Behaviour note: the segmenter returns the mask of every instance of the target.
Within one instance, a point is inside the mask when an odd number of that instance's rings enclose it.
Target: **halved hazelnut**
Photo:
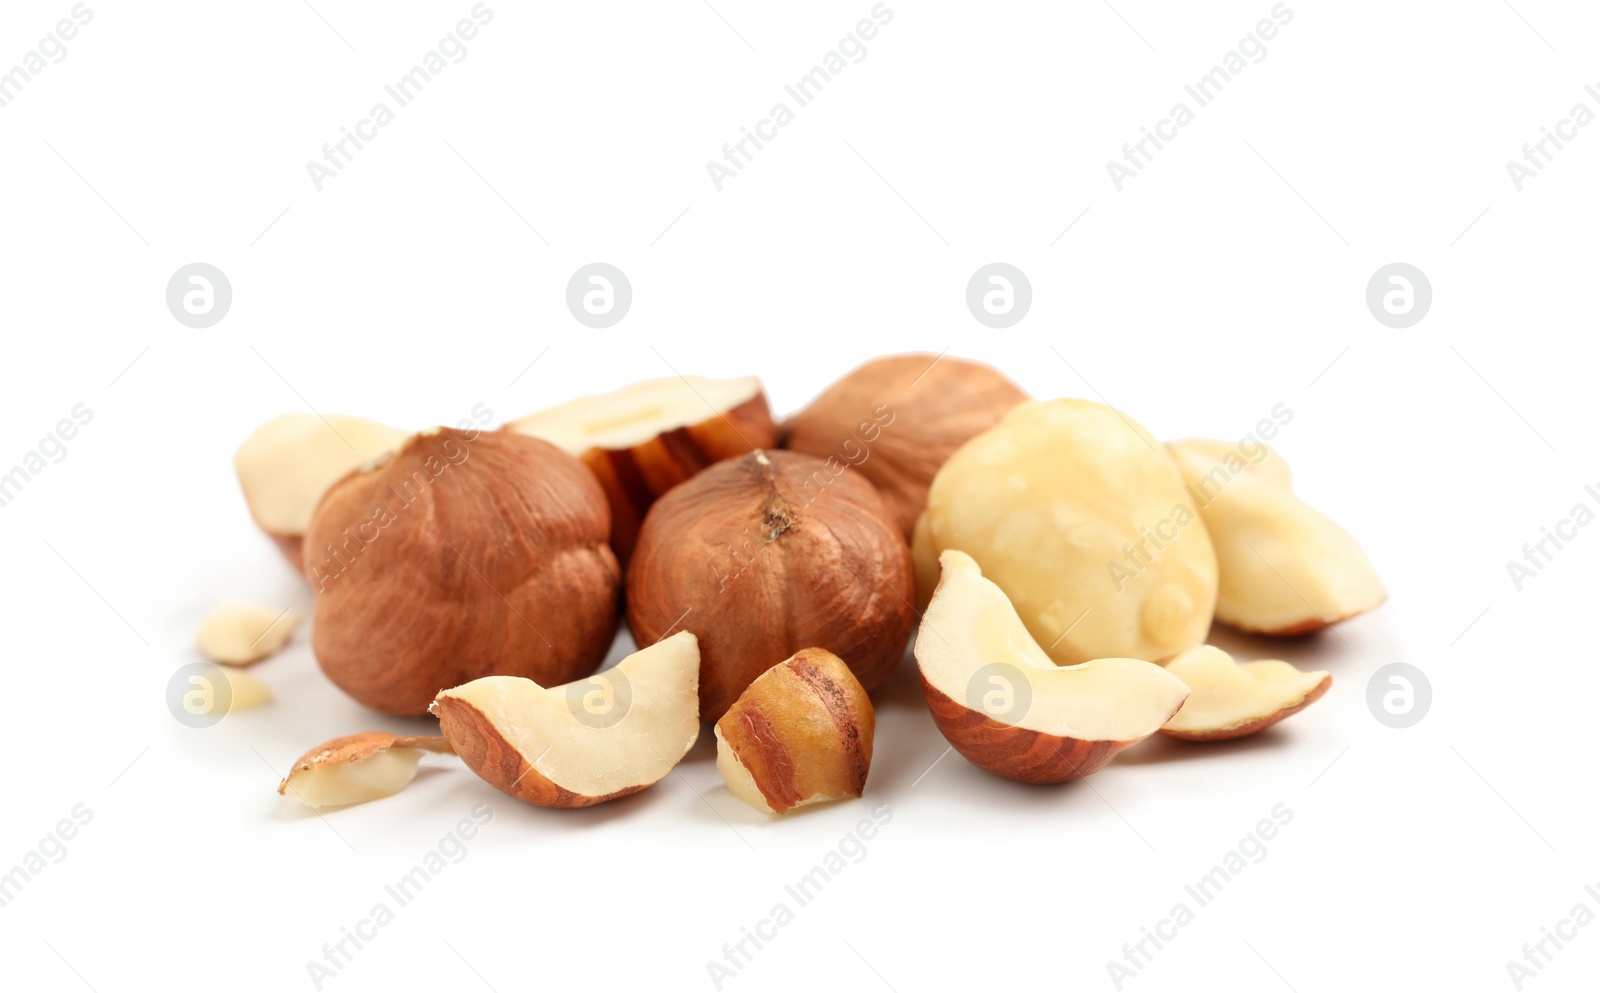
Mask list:
[[[642,381],[608,394],[583,397],[511,422],[503,429],[546,440],[584,462],[600,481],[612,510],[612,548],[625,564],[632,553],[642,521],[651,504],[666,491],[715,462],[775,444],[776,432],[760,380],[754,377],[720,380],[691,376]]]
[[[1212,646],[1200,646],[1181,655],[1167,665],[1167,671],[1181,679],[1192,691],[1180,710],[1160,729],[1164,735],[1192,741],[1218,741],[1239,738],[1256,733],[1300,711],[1322,697],[1332,684],[1331,674],[1323,671],[1301,672],[1285,661],[1271,660],[1236,663],[1228,653]]]
[[[358,701],[378,711],[402,715],[424,713],[439,690],[487,675],[523,676],[554,685],[593,671],[609,650],[617,623],[620,569],[608,545],[609,512],[597,481],[577,460],[539,439],[503,432],[483,433],[441,429],[415,435],[388,459],[352,473],[333,486],[319,505],[306,539],[307,574],[316,591],[313,649],[327,676]]]
[[[717,765],[731,793],[761,812],[783,814],[798,806],[862,796],[872,755],[875,715],[865,690],[840,658],[823,649],[805,649],[760,675],[715,725]]]
[[[903,535],[909,539],[935,474],[948,457],[966,441],[991,427],[1009,410],[1028,396],[1001,372],[980,363],[932,354],[904,354],[874,359],[845,375],[784,424],[784,447],[851,465],[875,484]]]
[[[333,739],[312,749],[300,758],[278,787],[279,795],[289,792],[312,808],[357,804],[397,794],[412,781],[423,752],[454,753],[446,738],[402,736],[384,732],[363,732]]]
[[[297,572],[302,570],[302,540],[317,504],[327,489],[350,471],[399,446],[410,432],[365,419],[335,414],[289,413],[260,424],[235,453],[233,464],[250,513],[258,526],[272,538]]]
[[[444,734],[471,769],[492,786],[520,800],[543,807],[584,807],[636,793],[664,778],[693,746],[700,731],[697,685],[700,658],[694,635],[681,632],[622,659],[615,667],[568,685],[545,688],[529,679],[506,676],[485,677],[440,693],[434,706]]]
[[[1288,465],[1267,446],[1257,445],[1248,457],[1236,444],[1193,438],[1168,445],[1216,550],[1219,573],[1216,618],[1234,628],[1278,636],[1304,634],[1371,610],[1382,604],[1388,595],[1369,559],[1348,532],[1293,494]]]
[[[919,584],[935,582],[940,551],[956,548],[972,556],[1012,602],[1033,637],[1058,665],[1119,656],[1161,662],[1205,640],[1215,610],[1218,563],[1209,537],[1165,448],[1123,413],[1101,404],[1069,398],[1023,403],[953,454],[936,476],[914,538]]]
[[[954,748],[974,764],[995,775],[1027,784],[1057,783],[1089,775],[1102,767],[1118,752],[1154,733],[1177,712],[1190,692],[1182,680],[1156,664],[1128,658],[1100,659],[1058,668],[1032,637],[1002,590],[983,575],[977,563],[963,552],[948,549],[940,557],[942,575],[914,644],[924,690],[935,723]]]
[[[231,665],[245,665],[261,660],[277,652],[289,641],[302,619],[300,611],[292,609],[281,610],[229,601],[219,605],[207,618],[197,634],[197,646],[210,661]]]
[[[862,685],[870,690],[880,684],[901,658],[915,622],[910,552],[872,485],[855,473],[831,470],[821,459],[788,451],[758,452],[721,462],[670,491],[653,506],[645,522],[627,577],[628,617],[636,642],[648,645],[673,629],[691,630],[700,638],[702,716],[717,720],[772,662],[809,647],[821,647],[843,658]]]

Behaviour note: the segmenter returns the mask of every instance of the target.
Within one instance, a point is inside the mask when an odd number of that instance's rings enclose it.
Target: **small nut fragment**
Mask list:
[[[191,714],[230,713],[253,708],[271,701],[272,693],[267,684],[242,670],[224,666],[215,668],[228,682],[228,691],[226,695],[209,692],[194,693],[186,698],[186,706]]]
[[[280,795],[290,792],[311,808],[352,805],[393,795],[406,787],[413,779],[423,750],[452,755],[454,750],[445,738],[400,736],[385,732],[363,732],[333,739],[312,749],[300,758],[277,788]]]
[[[781,814],[803,805],[862,796],[871,760],[876,715],[864,689],[842,660],[824,649],[804,649],[756,678],[714,727],[718,746],[717,765],[731,793],[762,812]]]
[[[1302,672],[1283,660],[1270,660],[1236,663],[1228,653],[1207,644],[1184,653],[1167,665],[1167,671],[1183,680],[1191,692],[1181,709],[1160,729],[1162,734],[1190,741],[1214,741],[1229,740],[1254,734],[1300,711],[1322,697],[1331,686],[1332,676],[1324,671]]]
[[[301,612],[292,608],[284,610],[229,601],[219,605],[208,617],[197,634],[197,644],[202,653],[211,661],[231,665],[244,665],[256,662],[275,653],[289,641],[302,619]]]

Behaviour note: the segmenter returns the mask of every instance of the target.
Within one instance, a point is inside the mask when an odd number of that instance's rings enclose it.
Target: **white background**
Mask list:
[[[495,820],[324,989],[713,989],[706,964],[760,920],[877,803],[894,819],[725,989],[952,989],[1004,980],[1036,989],[1114,989],[1106,970],[1279,803],[1294,819],[1125,989],[1513,989],[1506,966],[1600,882],[1591,820],[1596,528],[1588,528],[1518,593],[1505,568],[1600,482],[1593,442],[1594,226],[1600,126],[1589,126],[1518,193],[1504,166],[1600,83],[1593,7],[1550,0],[1405,5],[1292,1],[1293,22],[1120,193],[1105,169],[1271,10],[1268,0],[1187,3],[891,5],[893,22],[720,193],[704,167],[870,12],[868,0],[791,5],[704,3],[491,5],[494,21],[320,193],[305,171],[472,7],[319,0],[239,8],[188,1],[105,9],[0,114],[5,366],[0,466],[16,465],[80,401],[95,419],[0,515],[10,747],[0,873],[21,862],[77,803],[94,819],[0,914],[8,989],[312,989],[306,969],[480,802]],[[1259,739],[1206,749],[1151,741],[1080,785],[1026,789],[943,753],[908,662],[877,696],[879,740],[866,799],[770,822],[721,787],[708,732],[677,775],[631,799],[579,813],[525,808],[435,756],[406,794],[319,818],[272,791],[293,758],[317,740],[362,728],[425,729],[363,711],[320,675],[305,637],[257,669],[277,700],[204,731],[179,726],[162,699],[203,615],[224,596],[309,608],[310,594],[251,525],[230,470],[231,450],[261,419],[310,407],[416,426],[459,420],[481,402],[505,420],[577,394],[678,372],[763,375],[776,410],[795,410],[837,375],[876,353],[942,350],[995,363],[1036,396],[1103,396],[1160,435],[1238,438],[1280,401],[1296,414],[1277,440],[1304,495],[1359,536],[1392,592],[1383,610],[1308,641],[1218,643],[1334,671],[1327,699]],[[1033,310],[1009,331],[980,327],[962,303],[967,277],[991,261],[1013,262],[1032,278]],[[635,305],[615,329],[587,330],[564,309],[567,277],[597,259],[629,273]],[[1394,260],[1415,263],[1432,279],[1433,310],[1410,330],[1386,329],[1364,307],[1367,278]],[[1419,665],[1433,681],[1433,711],[1411,730],[1382,727],[1364,704],[1368,677],[1395,660]],[[232,278],[233,310],[209,331],[180,326],[163,305],[168,277],[201,260]],[[72,6],[60,0],[0,8],[0,68],[21,60]],[[1571,989],[1600,966],[1600,927],[1588,926],[1525,988]]]

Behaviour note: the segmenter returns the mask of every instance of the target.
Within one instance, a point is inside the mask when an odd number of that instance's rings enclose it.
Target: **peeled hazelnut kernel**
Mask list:
[[[1259,444],[1248,457],[1237,446],[1221,441],[1191,439],[1167,445],[1216,549],[1219,571],[1216,618],[1242,630],[1281,636],[1305,634],[1378,607],[1388,596],[1369,559],[1348,532],[1293,494],[1288,465],[1271,449]]]
[[[1211,646],[1200,646],[1181,655],[1167,665],[1167,671],[1181,679],[1192,691],[1180,710],[1160,729],[1164,735],[1192,741],[1230,740],[1253,734],[1299,712],[1323,696],[1332,684],[1331,674],[1323,671],[1301,672],[1285,661],[1271,660],[1237,663],[1226,652]]]
[[[1003,414],[1028,396],[1003,374],[984,364],[930,354],[905,354],[874,359],[845,375],[784,424],[785,448],[851,464],[876,486],[904,536],[909,537],[926,501],[929,485],[942,464],[961,444],[995,424]]]
[[[1217,598],[1217,563],[1210,539],[1166,450],[1135,422],[1108,406],[1077,399],[1024,402],[952,455],[936,476],[913,540],[921,596],[931,596],[940,552],[953,548],[967,553],[1008,597],[1035,640],[1056,663],[1065,665],[1105,658],[1131,658],[1160,662],[1205,640]]]
[[[760,380],[754,377],[720,380],[689,376],[642,381],[608,394],[584,397],[511,422],[504,429],[544,439],[581,460],[599,480],[612,510],[612,547],[621,562],[629,561],[643,519],[651,504],[666,491],[715,462],[776,444],[776,432]]]
[[[290,793],[311,808],[353,805],[393,795],[406,787],[414,777],[423,751],[451,754],[453,750],[445,738],[400,736],[384,732],[363,732],[333,739],[310,750],[298,760],[278,788],[279,795]]]
[[[505,676],[487,677],[441,692],[434,705],[443,733],[470,768],[493,787],[519,800],[543,807],[584,807],[630,795],[663,779],[693,746],[700,732],[697,691],[700,659],[694,634],[681,632],[626,657],[614,667],[572,684],[545,689],[531,680]]]
[[[332,414],[325,417],[309,413],[290,413],[262,423],[237,450],[233,462],[249,510],[257,525],[273,539],[295,570],[302,570],[302,542],[317,504],[327,489],[350,471],[399,446],[408,435],[406,431],[361,418]]]
[[[210,661],[231,665],[243,665],[253,663],[274,654],[288,642],[302,620],[301,612],[293,609],[281,610],[233,602],[225,602],[217,607],[207,618],[197,634],[197,646]]]
[[[717,765],[731,793],[761,812],[782,814],[799,806],[862,796],[872,755],[875,715],[866,692],[840,658],[822,649],[805,649],[760,675],[716,724]]]
[[[949,549],[940,555],[941,578],[919,629],[914,649],[926,698],[936,726],[956,750],[974,764],[996,776],[1028,784],[1058,783],[1093,774],[1122,750],[1154,733],[1177,712],[1191,692],[1181,679],[1157,665],[1135,659],[1110,657],[1059,668],[1029,633],[1001,588],[983,576],[977,563],[963,552]]]
[[[628,620],[637,643],[649,644],[673,629],[691,630],[699,637],[701,714],[708,720],[718,720],[772,661],[818,646],[843,658],[862,685],[869,690],[880,684],[901,658],[915,622],[910,552],[871,484],[857,474],[833,469],[820,459],[789,451],[757,452],[718,463],[662,496],[648,514],[627,575]]]
[[[544,441],[507,432],[482,433],[442,429],[413,436],[392,457],[342,478],[322,499],[306,537],[307,574],[316,591],[313,649],[326,675],[352,697],[372,709],[401,715],[425,713],[438,690],[489,675],[523,676],[556,685],[592,671],[608,652],[617,622],[620,569],[608,545],[609,513],[600,486],[580,462]]]

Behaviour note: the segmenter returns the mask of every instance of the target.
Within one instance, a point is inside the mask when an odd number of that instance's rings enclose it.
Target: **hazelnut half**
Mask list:
[[[313,517],[306,544],[307,575],[316,591],[313,649],[326,675],[355,699],[376,710],[400,715],[425,713],[438,690],[487,675],[515,675],[556,685],[591,671],[604,659],[616,629],[621,571],[608,545],[609,512],[598,484],[580,462],[544,441],[510,433],[482,433],[443,428],[414,436],[390,457],[348,475],[328,491]]]
[[[335,414],[288,413],[258,426],[235,453],[233,464],[250,513],[259,527],[271,537],[296,571],[302,570],[302,540],[321,495],[344,475],[372,459],[399,446],[408,435],[406,431],[366,419]]]
[[[1388,596],[1371,562],[1354,538],[1336,523],[1303,501],[1292,491],[1289,467],[1271,448],[1258,444],[1249,455],[1227,442],[1191,438],[1168,446],[1216,549],[1219,571],[1216,618],[1226,624],[1244,630],[1280,636],[1305,634],[1379,607]]]
[[[716,723],[717,765],[731,793],[758,810],[781,815],[798,806],[862,796],[872,755],[875,715],[865,690],[840,658],[822,649],[805,649],[765,672],[747,687],[729,711]]]
[[[515,798],[538,806],[564,808],[585,807],[637,793],[665,777],[694,745],[701,730],[696,687],[699,659],[694,635],[682,632],[630,655],[613,667],[576,683],[547,688],[527,679],[503,676],[485,677],[440,693],[434,708],[440,719],[441,730],[468,766],[489,784]]]
[[[650,644],[672,630],[690,630],[699,637],[701,714],[708,720],[719,719],[751,682],[777,662],[807,647],[821,647],[843,658],[862,685],[869,690],[880,684],[900,659],[915,622],[910,552],[873,486],[857,474],[831,468],[821,459],[789,451],[760,451],[716,464],[662,496],[647,515],[627,576],[628,620],[637,643]]]
[[[785,448],[851,464],[876,485],[900,530],[909,540],[917,517],[925,505],[928,488],[941,465],[963,443],[992,426],[1009,410],[1028,396],[1001,372],[976,362],[930,354],[915,353],[876,358],[845,375],[784,424]]]
[[[760,380],[754,377],[722,380],[683,376],[639,382],[611,393],[580,398],[506,424],[505,430],[542,438],[581,459],[600,481],[612,510],[612,546],[620,561],[626,563],[631,555],[644,516],[657,497],[712,463],[776,443],[776,432]]]
[[[1181,679],[1157,665],[1132,658],[1104,658],[1058,668],[1031,636],[1002,590],[987,578],[969,555],[950,549],[940,556],[942,576],[919,629],[915,650],[927,702],[936,725],[952,746],[972,763],[999,777],[1030,784],[1059,783],[1093,774],[1122,750],[1158,731],[1179,709],[1191,692]]]

